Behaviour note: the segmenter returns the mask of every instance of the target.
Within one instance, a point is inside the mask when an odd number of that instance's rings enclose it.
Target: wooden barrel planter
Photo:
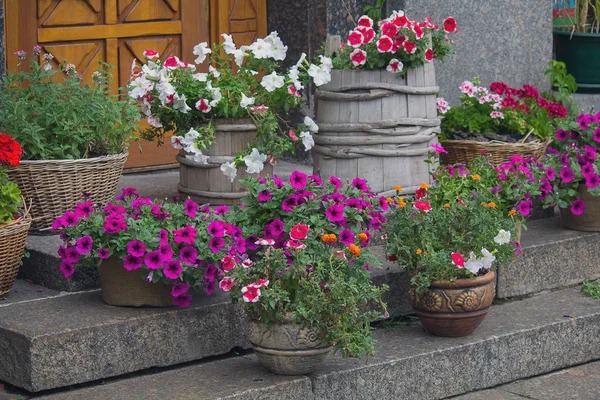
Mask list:
[[[242,197],[248,194],[238,181],[252,174],[247,174],[245,165],[240,166],[237,171],[237,176],[233,183],[220,169],[221,164],[232,161],[237,153],[247,150],[250,143],[254,141],[257,133],[256,128],[251,119],[225,119],[216,121],[215,142],[209,146],[205,154],[209,156],[208,164],[202,164],[186,158],[184,152],[176,157],[180,165],[180,181],[178,187],[181,198],[189,197],[201,204],[209,203],[216,205],[232,205],[239,204]],[[260,176],[273,176],[272,166],[267,162]]]
[[[320,131],[314,136],[315,144],[313,149],[314,171],[325,178],[334,175],[344,180],[351,180],[357,176],[367,180],[372,190],[387,195],[394,194],[396,185],[403,186],[404,192],[413,193],[423,181],[429,182],[429,165],[423,162],[431,148],[431,144],[436,143],[440,124],[435,103],[439,88],[435,85],[435,70],[432,63],[408,71],[404,77],[384,70],[361,71],[355,70],[333,70],[331,82],[315,92],[318,100],[317,123]]]

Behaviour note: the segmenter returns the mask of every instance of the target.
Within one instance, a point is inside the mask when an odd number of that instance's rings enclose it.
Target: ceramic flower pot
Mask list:
[[[409,299],[416,314],[427,331],[435,336],[454,337],[468,336],[476,330],[488,313],[496,293],[495,273],[491,270],[486,275],[472,279],[459,279],[453,284],[447,281],[432,281],[430,288],[422,294],[417,294],[414,288],[409,289]]]
[[[566,228],[578,231],[600,232],[600,197],[596,197],[591,195],[584,184],[579,184],[578,190],[585,206],[583,213],[577,215],[572,212],[570,208],[561,209],[561,216],[563,224]]]
[[[261,322],[252,320],[249,325],[249,339],[256,355],[263,366],[272,372],[283,375],[300,375],[314,372],[325,359],[333,347],[325,345],[318,337],[316,330],[307,328],[288,322],[271,324],[267,326]]]
[[[102,292],[102,299],[107,304],[115,306],[122,306],[139,307],[143,306],[162,307],[173,306],[173,299],[170,286],[160,283],[153,283],[145,281],[138,271],[129,271],[124,268],[121,260],[116,257],[111,257],[99,266],[99,275]]]
[[[556,59],[565,63],[568,72],[574,76],[578,87],[577,92],[592,93],[600,93],[600,34],[596,33],[585,33],[554,30],[554,39]]]

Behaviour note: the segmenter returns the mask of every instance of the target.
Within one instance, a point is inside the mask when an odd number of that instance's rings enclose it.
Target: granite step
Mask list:
[[[37,398],[58,400],[81,399],[91,400],[132,399],[231,399],[292,400],[397,399],[412,400],[441,399],[491,387],[600,359],[600,301],[580,295],[578,287],[538,295],[493,306],[487,318],[473,335],[463,338],[442,338],[428,335],[419,324],[389,323],[378,327],[374,333],[378,341],[374,355],[364,360],[330,357],[324,366],[312,375],[289,377],[270,374],[259,365],[253,355],[239,356],[126,378],[106,380],[86,386],[39,394]]]

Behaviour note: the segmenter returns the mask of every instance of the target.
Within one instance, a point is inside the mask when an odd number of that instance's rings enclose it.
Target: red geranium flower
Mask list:
[[[22,149],[18,142],[11,137],[7,134],[0,134],[0,164],[4,163],[11,166],[15,166],[20,165],[20,160],[22,153]]]
[[[444,30],[449,33],[456,32],[457,30],[457,25],[455,20],[453,17],[449,17],[443,22]]]

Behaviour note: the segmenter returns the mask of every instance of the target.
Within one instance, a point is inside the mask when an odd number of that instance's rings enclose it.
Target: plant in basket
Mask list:
[[[64,60],[58,63],[50,53],[42,53],[41,46],[34,46],[29,67],[16,72],[8,72],[2,79],[3,89],[0,93],[0,130],[11,135],[23,146],[23,160],[21,165],[6,169],[7,173],[32,202],[33,227],[37,229],[49,227],[53,219],[74,206],[83,192],[92,192],[94,200],[106,204],[114,194],[127,155],[126,150],[137,129],[136,121],[141,117],[136,105],[115,95],[111,95],[109,90],[111,77],[106,64],[101,64],[99,69],[93,74],[93,82],[89,84],[77,73],[75,66]],[[24,62],[28,55],[21,49],[15,55]]]
[[[185,307],[190,304],[192,291],[202,289],[209,295],[214,291],[218,277],[223,271],[226,260],[245,252],[245,242],[240,229],[228,222],[230,218],[227,207],[223,206],[212,209],[206,206],[200,208],[197,203],[189,199],[182,203],[166,203],[139,196],[133,188],[126,188],[123,193],[105,207],[99,207],[91,201],[82,202],[54,222],[53,228],[59,230],[64,243],[57,251],[62,260],[60,268],[66,279],[73,274],[77,265],[85,263],[99,265],[103,299],[109,304],[139,306],[144,305],[161,306],[176,305]]]
[[[351,185],[344,187],[335,176],[325,183],[317,176],[308,176],[296,170],[287,183],[276,176],[270,179],[247,178],[244,183],[250,193],[236,217],[236,224],[242,228],[247,238],[248,257],[237,260],[232,264],[219,285],[222,289],[231,293],[233,301],[242,304],[251,318],[250,340],[261,363],[275,372],[286,374],[299,374],[311,372],[332,348],[346,356],[359,356],[373,351],[370,322],[381,316],[381,312],[372,310],[375,305],[387,311],[380,297],[387,288],[372,285],[369,270],[379,264],[369,253],[370,237],[379,230],[385,219],[382,213],[388,206],[386,200],[370,192],[365,181],[357,177]]]
[[[0,297],[5,297],[10,291],[15,281],[24,251],[24,246],[31,220],[27,208],[22,212],[18,212],[22,204],[21,193],[17,185],[10,181],[2,166],[19,166],[22,153],[22,149],[18,142],[7,134],[0,134],[0,243],[3,243],[0,247]]]
[[[170,143],[176,148],[186,152],[187,159],[203,164],[210,162],[221,162],[221,169],[233,182],[237,173],[237,168],[245,164],[248,173],[260,173],[267,159],[274,164],[276,158],[287,152],[294,152],[298,144],[302,144],[307,152],[314,144],[311,133],[319,130],[310,118],[292,130],[284,118],[284,113],[302,104],[302,91],[311,76],[317,86],[327,83],[330,78],[331,60],[322,56],[319,65],[309,63],[303,54],[296,64],[287,70],[280,72],[278,61],[285,61],[287,49],[275,31],[266,37],[258,39],[250,45],[237,48],[230,35],[223,34],[224,42],[210,47],[205,41],[194,47],[194,53],[197,57],[192,64],[173,56],[161,61],[157,52],[152,50],[145,50],[145,65],[133,72],[129,84],[129,95],[138,101],[151,126],[144,134],[145,138],[162,140],[166,132],[175,131]],[[219,142],[223,133],[218,124],[225,124],[224,119],[234,120],[249,119],[255,126],[256,136],[247,138],[243,149],[232,155],[229,161],[211,160],[209,146]],[[209,65],[208,73],[196,72],[197,66],[202,66],[206,61]]]
[[[600,141],[600,113],[594,114],[582,114],[578,116],[576,121],[569,121],[556,131],[555,140],[549,148],[543,161],[553,188],[545,200],[548,205],[558,205],[561,210],[563,222],[566,227],[577,230],[588,231],[600,231],[598,220],[600,209],[598,198],[600,194],[600,162],[597,154]]]

